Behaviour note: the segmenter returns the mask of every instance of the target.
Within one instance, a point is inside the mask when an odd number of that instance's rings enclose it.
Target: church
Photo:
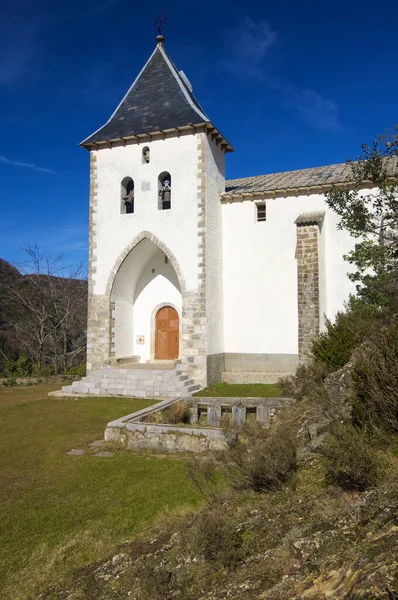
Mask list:
[[[187,76],[175,66],[164,47],[164,38],[160,33],[155,50],[108,121],[80,144],[90,152],[90,230],[87,377],[74,385],[73,392],[143,395],[184,396],[215,382],[273,382],[305,361],[313,339],[322,329],[326,318],[333,319],[353,290],[344,256],[355,243],[346,231],[337,229],[338,218],[326,204],[324,193],[333,186],[350,186],[350,166],[341,164],[225,181],[225,162],[233,147],[197,102]]]

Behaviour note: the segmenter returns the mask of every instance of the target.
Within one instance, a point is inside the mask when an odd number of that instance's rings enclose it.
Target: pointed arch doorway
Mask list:
[[[179,355],[179,317],[177,312],[172,306],[164,306],[156,313],[155,336],[155,359],[166,360],[177,359]]]

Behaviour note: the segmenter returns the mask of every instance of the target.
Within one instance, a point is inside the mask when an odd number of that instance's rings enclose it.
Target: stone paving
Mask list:
[[[71,456],[79,456],[84,454],[85,452],[85,450],[83,449],[73,449],[64,453]]]
[[[102,458],[109,458],[114,456],[115,452],[103,451],[99,450],[103,445],[105,441],[104,439],[101,440],[95,440],[87,445],[89,446],[88,451],[87,450],[88,455],[94,456]],[[71,449],[70,451],[66,451],[65,454],[69,456],[80,456],[86,454],[86,449],[82,448],[77,449]]]

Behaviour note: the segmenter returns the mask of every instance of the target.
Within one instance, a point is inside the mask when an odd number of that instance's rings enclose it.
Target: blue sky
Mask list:
[[[375,137],[398,122],[397,98],[398,94],[396,31],[398,5],[391,0],[382,3],[336,0],[332,3],[310,1],[269,3],[247,0],[244,4],[226,0],[152,3],[122,0],[59,0],[0,0],[0,257],[17,264],[22,258],[20,247],[35,242],[51,253],[66,252],[73,263],[87,262],[89,154],[77,145],[107,120],[154,49],[156,32],[152,22],[160,11],[168,16],[165,47],[178,68],[184,70],[193,85],[195,94],[214,124],[236,148],[227,158],[227,178],[233,178],[342,162],[357,155],[361,143]]]

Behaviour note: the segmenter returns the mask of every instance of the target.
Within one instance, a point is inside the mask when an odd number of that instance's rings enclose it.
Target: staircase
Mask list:
[[[64,386],[60,392],[55,392],[54,395],[61,396],[85,395],[104,396],[122,396],[146,398],[178,398],[191,396],[194,392],[199,390],[200,386],[195,384],[194,380],[189,378],[187,372],[187,365],[176,361],[153,361],[146,363],[131,362],[122,366],[110,367],[104,367],[69,386]]]

